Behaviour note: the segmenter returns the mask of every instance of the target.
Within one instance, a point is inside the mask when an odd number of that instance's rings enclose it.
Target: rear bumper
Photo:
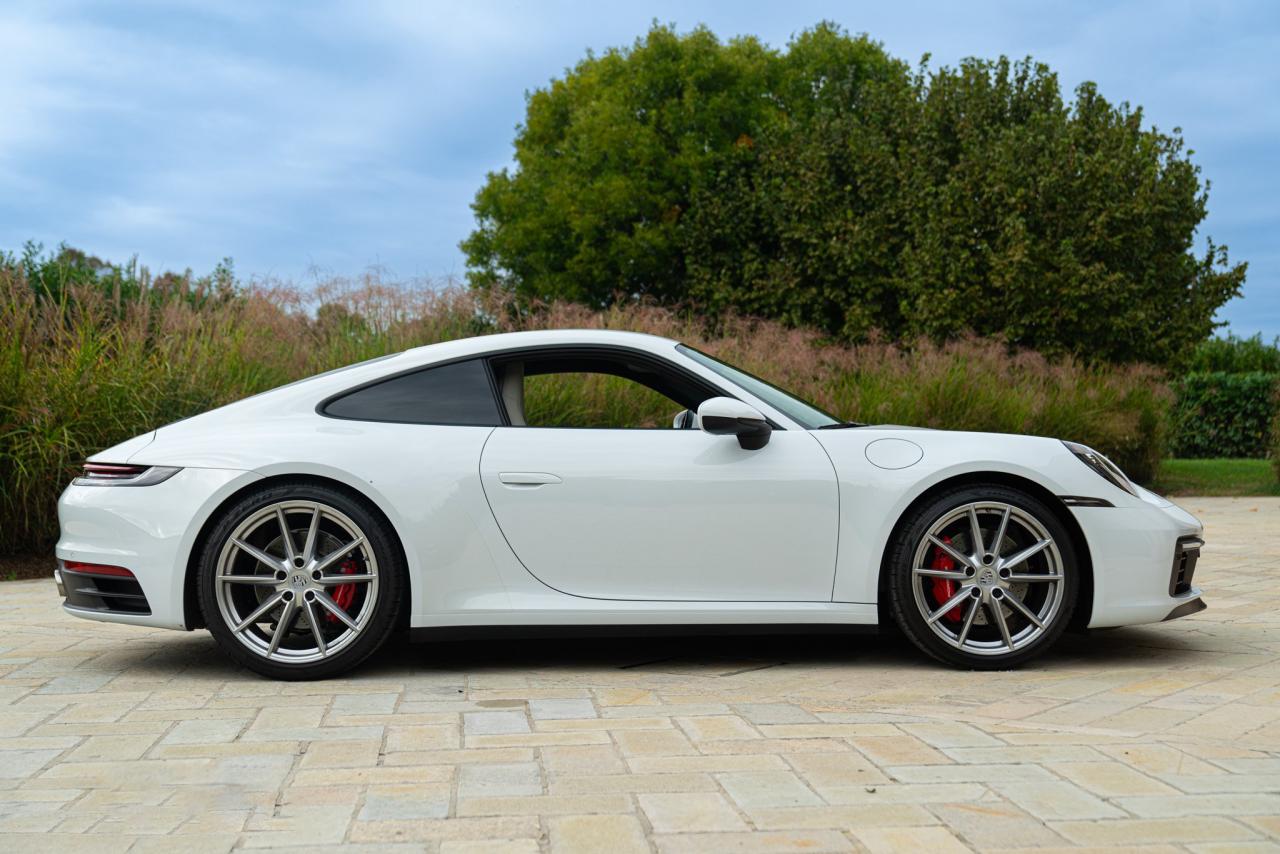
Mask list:
[[[258,477],[248,471],[187,468],[160,484],[135,488],[111,486],[67,486],[58,503],[61,534],[55,550],[60,568],[55,578],[67,612],[82,618],[184,630],[184,593],[188,558],[202,525],[227,496]],[[123,567],[133,573],[137,586],[126,588],[117,582],[66,571],[67,561]],[[120,594],[138,595],[141,599],[122,598]]]
[[[1144,624],[1174,619],[1204,610],[1201,591],[1194,583],[1194,572],[1202,540],[1203,528],[1199,520],[1176,505],[1152,496],[1121,507],[1072,507],[1088,541],[1093,564],[1094,596],[1088,627],[1097,628]]]
[[[126,577],[113,573],[104,574],[78,563],[68,564],[61,560],[54,576],[59,595],[64,597],[64,606],[69,609],[107,614],[121,614],[145,617],[150,616],[151,610],[144,591],[135,577]]]

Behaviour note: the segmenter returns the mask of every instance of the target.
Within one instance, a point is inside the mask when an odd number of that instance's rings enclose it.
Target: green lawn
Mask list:
[[[1159,493],[1173,496],[1182,495],[1213,496],[1267,496],[1280,495],[1280,486],[1272,461],[1253,459],[1171,459],[1163,462],[1155,484],[1150,488]]]

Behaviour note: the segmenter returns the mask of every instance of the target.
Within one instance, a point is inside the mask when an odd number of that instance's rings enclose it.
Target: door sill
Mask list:
[[[608,603],[564,597],[556,602],[555,608],[531,608],[458,610],[413,615],[410,623],[413,628],[455,627],[628,626],[671,626],[675,627],[712,626],[830,625],[874,625],[879,621],[876,604],[819,602],[667,602],[616,600]]]
[[[471,640],[612,638],[804,635],[873,635],[879,633],[879,626],[874,624],[838,623],[752,624],[667,624],[599,625],[477,625],[416,627],[409,630],[411,641],[417,643]]]

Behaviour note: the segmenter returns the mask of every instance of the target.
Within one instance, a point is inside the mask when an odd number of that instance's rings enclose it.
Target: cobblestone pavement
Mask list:
[[[1175,623],[1070,637],[1036,666],[1012,673],[967,673],[935,667],[900,641],[870,637],[737,638],[397,644],[350,679],[308,684],[271,683],[228,666],[206,633],[179,634],[82,622],[61,614],[51,580],[0,584],[0,851],[167,851],[296,846],[311,851],[348,842],[367,850],[685,852],[959,850],[1070,847],[1211,851],[1280,849],[1280,499],[1188,499],[1182,503],[1207,521],[1209,543],[1197,573],[1211,609]]]

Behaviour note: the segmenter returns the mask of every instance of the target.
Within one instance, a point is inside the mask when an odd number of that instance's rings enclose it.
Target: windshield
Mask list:
[[[678,344],[678,351],[769,404],[806,429],[816,429],[843,423],[841,420],[768,382],[683,344]]]

